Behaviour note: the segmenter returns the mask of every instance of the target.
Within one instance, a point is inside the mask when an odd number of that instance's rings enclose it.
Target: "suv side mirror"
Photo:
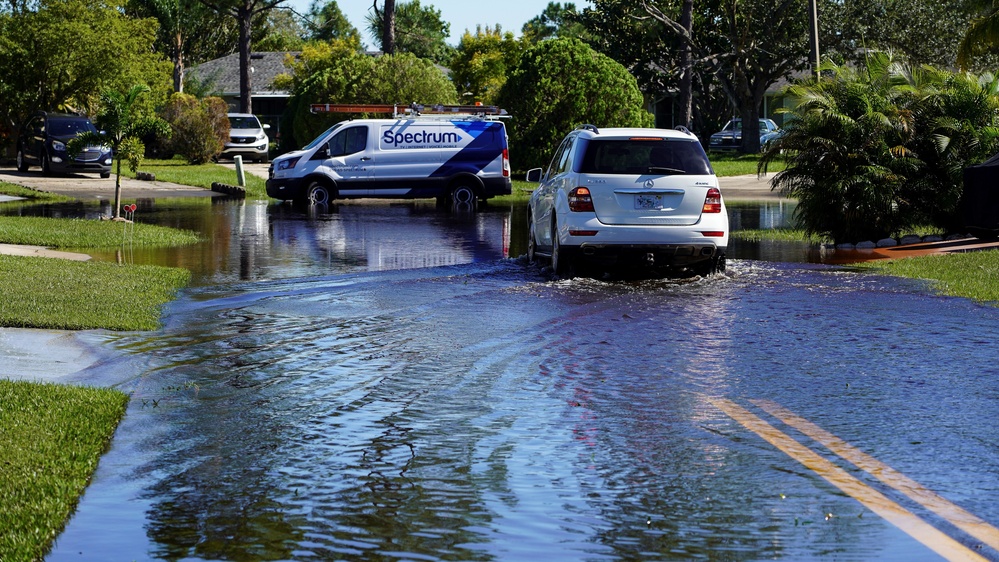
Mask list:
[[[531,182],[536,182],[540,183],[541,180],[542,168],[535,168],[529,170],[526,175],[526,181]]]
[[[266,130],[266,129],[270,129],[270,125],[265,123],[265,124],[262,125],[262,128]]]

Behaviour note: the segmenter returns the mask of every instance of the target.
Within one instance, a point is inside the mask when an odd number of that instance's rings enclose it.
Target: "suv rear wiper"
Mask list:
[[[669,174],[684,174],[688,173],[685,170],[667,167],[650,166],[648,169],[648,173]]]

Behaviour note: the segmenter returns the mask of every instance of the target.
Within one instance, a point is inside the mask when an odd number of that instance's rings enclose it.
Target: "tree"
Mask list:
[[[541,14],[533,18],[524,24],[521,31],[524,40],[533,44],[548,39],[558,37],[569,37],[584,38],[587,32],[585,26],[579,22],[577,9],[574,3],[568,2],[564,4],[557,2],[550,2]]]
[[[515,67],[526,44],[515,39],[512,32],[503,33],[498,25],[494,28],[477,27],[474,36],[466,30],[449,64],[451,71],[451,79],[461,94],[464,102],[477,101],[493,106],[496,97],[507,78],[508,73]]]
[[[957,224],[957,206],[963,186],[962,168],[980,162],[999,149],[999,83],[990,75],[982,77],[946,73],[929,66],[915,67],[886,53],[870,53],[860,71],[826,62],[823,67],[824,78],[790,86],[787,93],[797,102],[783,136],[768,145],[759,164],[762,172],[775,160],[787,158],[787,167],[774,176],[773,187],[798,200],[797,217],[807,232],[828,235],[838,242],[873,240],[900,233],[913,226],[931,224],[948,230]]]
[[[958,44],[965,33],[973,16],[972,0],[951,0],[947,2],[936,0],[866,0],[862,2],[823,2],[820,8],[820,41],[824,55],[840,63],[862,63],[868,50],[890,51],[905,57],[913,65],[929,64],[941,67],[951,67],[955,65]]]
[[[393,14],[394,20],[392,37],[393,45],[391,49],[386,47],[386,37],[377,32],[386,28],[385,15],[389,13],[387,1],[385,10],[381,11],[375,9],[367,18],[369,30],[373,35],[381,37],[381,50],[388,55],[400,52],[408,52],[438,63],[444,63],[449,60],[452,51],[445,41],[450,33],[450,24],[441,20],[441,12],[431,6],[422,7],[419,0],[413,1],[395,4]]]
[[[396,51],[396,4],[395,0],[385,0],[383,10],[379,11],[377,0],[373,0],[374,21],[381,22],[377,25],[369,28],[374,36],[380,38],[380,43],[383,53],[388,54],[394,54]],[[371,26],[372,19],[369,19],[369,26]]]
[[[171,150],[184,156],[190,164],[203,164],[221,153],[230,134],[230,124],[227,116],[228,106],[224,100],[218,97],[211,96],[200,99],[183,93],[175,93],[164,108],[163,117],[170,127],[171,134],[169,146]]]
[[[283,136],[281,150],[291,150],[304,145],[335,122],[348,116],[334,114],[312,115],[309,110],[310,103],[361,103],[364,97],[361,85],[365,75],[373,71],[374,60],[360,52],[360,45],[358,39],[349,39],[306,45],[297,59],[291,62],[292,74],[275,78],[275,85],[291,92],[289,104],[282,121]]]
[[[294,15],[291,10],[278,8],[268,11],[262,25],[256,25],[253,42],[258,51],[300,51],[305,42],[306,30]]]
[[[681,52],[687,52],[688,48],[699,61],[710,69],[740,115],[743,123],[742,150],[748,153],[759,153],[759,118],[763,100],[770,86],[802,67],[807,59],[807,20],[803,3],[799,0],[747,0],[731,4],[709,0],[698,4],[707,8],[709,16],[703,20],[714,25],[702,25],[692,32],[687,31],[694,26],[676,21],[671,13],[682,13],[681,20],[688,12],[684,9],[676,10],[676,0],[658,3],[643,0],[641,4],[648,15],[665,25],[665,30],[681,38]],[[690,15],[692,21],[692,5]]]
[[[370,71],[361,76],[358,89],[362,103],[398,103],[403,106],[414,102],[429,104],[455,104],[458,100],[458,95],[453,84],[444,73],[429,60],[420,58],[411,53],[400,53],[393,55],[384,55],[375,59]]]
[[[183,92],[186,65],[189,60],[198,61],[208,60],[218,55],[235,40],[234,29],[229,19],[210,10],[198,0],[128,0],[126,13],[135,17],[144,17],[155,18],[159,23],[156,42],[156,49],[167,56],[173,64],[173,83],[175,92]]]
[[[653,118],[643,107],[643,99],[635,80],[622,65],[595,51],[577,39],[560,39],[541,42],[525,51],[501,90],[497,101],[511,113],[510,136],[511,152],[521,168],[544,166],[565,134],[580,124],[590,123],[600,127],[629,126],[650,126]]]
[[[349,21],[340,9],[336,1],[332,0],[325,2],[321,0],[313,0],[310,5],[305,24],[309,39],[315,41],[329,41],[341,39],[356,39],[360,42],[360,33]]]
[[[0,12],[0,142],[7,142],[22,121],[37,110],[63,110],[93,113],[101,91],[128,83],[143,82],[149,84],[157,95],[164,92],[169,75],[164,73],[159,57],[152,50],[157,22],[150,19],[135,20],[125,17],[115,6],[92,0],[41,0],[36,9],[22,12]]]
[[[957,62],[961,69],[970,68],[973,59],[982,53],[999,48],[999,4],[990,0],[968,0],[970,10],[979,16],[972,20],[959,46],[957,56]]]
[[[101,96],[101,107],[94,122],[101,132],[84,132],[71,141],[68,148],[71,155],[78,154],[85,146],[93,144],[105,144],[111,146],[116,162],[116,174],[113,218],[120,218],[121,196],[121,186],[120,182],[122,160],[128,160],[130,171],[135,172],[141,162],[144,152],[144,147],[141,138],[152,133],[169,134],[169,130],[165,122],[157,118],[144,118],[139,111],[136,102],[140,95],[149,91],[149,87],[144,85],[136,85],[124,93],[114,90],[106,90]]]
[[[254,18],[266,13],[278,6],[287,0],[199,0],[217,13],[230,16],[236,20],[239,31],[238,48],[240,64],[240,113],[252,113],[250,58],[252,42],[252,26]]]
[[[293,73],[275,82],[292,92],[281,129],[291,132],[289,142],[283,149],[293,149],[305,144],[334,123],[354,115],[328,114],[314,115],[309,112],[309,105],[315,103],[398,104],[404,106],[414,102],[452,104],[457,101],[457,93],[453,84],[441,70],[431,62],[409,53],[403,53],[372,58],[359,52],[357,40],[340,40],[329,43],[307,45],[292,64]]]

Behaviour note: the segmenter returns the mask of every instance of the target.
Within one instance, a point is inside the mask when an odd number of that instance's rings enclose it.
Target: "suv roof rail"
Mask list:
[[[680,125],[675,127],[675,131],[676,130],[689,135],[693,135],[693,133],[686,127],[682,125]]]
[[[577,127],[577,130],[586,130],[599,134],[599,130],[598,129],[595,125],[589,124],[582,124]]]

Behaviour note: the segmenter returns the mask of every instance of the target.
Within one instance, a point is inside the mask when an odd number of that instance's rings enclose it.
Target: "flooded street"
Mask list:
[[[929,294],[924,285],[816,263],[814,248],[790,244],[733,246],[727,275],[709,279],[608,282],[584,279],[556,281],[525,261],[523,213],[499,208],[460,218],[421,203],[341,205],[330,215],[265,203],[190,203],[188,209],[140,203],[139,220],[195,229],[211,240],[194,248],[127,254],[127,260],[184,266],[195,272],[195,283],[166,309],[164,329],[153,333],[88,334],[89,341],[117,352],[74,377],[76,382],[117,386],[133,396],[126,416],[71,521],[46,560],[911,560],[999,559],[999,349],[994,344],[999,318],[995,308]],[[759,205],[735,210],[732,227],[755,228],[787,219],[790,210]],[[858,452],[884,464],[873,470]]]

